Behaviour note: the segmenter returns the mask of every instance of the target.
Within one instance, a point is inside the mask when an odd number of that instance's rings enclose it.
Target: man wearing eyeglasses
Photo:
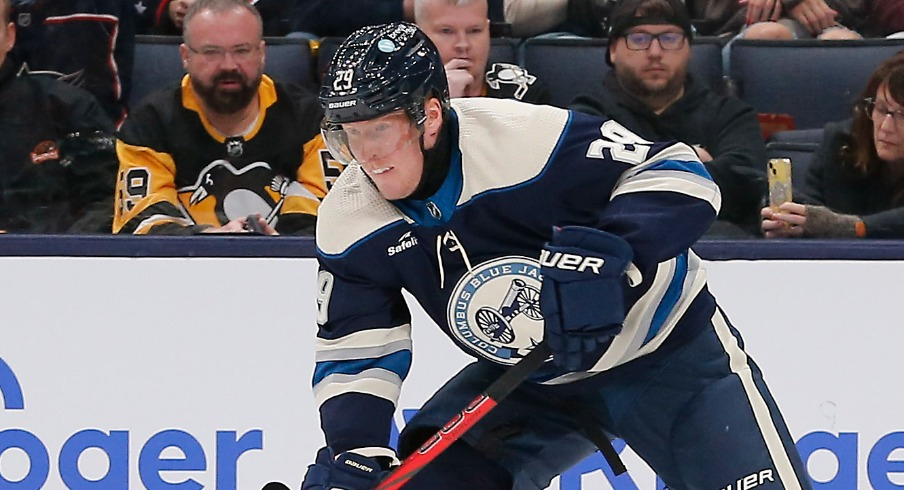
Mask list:
[[[342,168],[329,156],[318,130],[323,111],[314,95],[298,86],[276,82],[263,74],[265,58],[261,16],[247,0],[197,0],[185,14],[184,42],[179,48],[187,74],[178,84],[148,96],[126,120],[116,146],[120,162],[113,229],[115,233],[185,234],[255,230],[258,224],[264,234],[313,234],[319,203]]]
[[[614,68],[607,73],[599,89],[590,94],[581,94],[571,105],[572,109],[613,118],[641,137],[651,140],[678,140],[692,145],[708,171],[721,189],[723,201],[718,221],[707,234],[719,236],[757,235],[759,231],[759,209],[765,190],[765,171],[766,153],[755,111],[737,98],[720,95],[688,73],[693,29],[684,4],[679,0],[624,0],[613,10],[606,61]]]

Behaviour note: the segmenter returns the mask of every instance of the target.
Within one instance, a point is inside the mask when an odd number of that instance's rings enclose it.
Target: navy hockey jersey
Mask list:
[[[635,258],[625,277],[626,317],[623,328],[590,372],[561,372],[550,361],[534,375],[533,382],[560,384],[586,378],[655,351],[670,336],[693,331],[696,324],[707,325],[716,304],[705,287],[705,274],[690,247],[714,221],[722,200],[719,191],[691,148],[683,144],[652,143],[632,134],[616,122],[552,107],[491,98],[466,98],[452,100],[453,151],[450,171],[439,190],[425,201],[385,201],[357,164],[345,170],[321,206],[316,237],[320,263],[316,360],[313,386],[328,444],[338,451],[359,447],[388,445],[390,421],[412,358],[410,312],[400,291],[407,290],[458,348],[475,357],[507,365],[514,364],[543,339],[543,318],[539,306],[540,277],[539,253],[555,226],[578,225],[592,227],[623,237],[633,248]]]

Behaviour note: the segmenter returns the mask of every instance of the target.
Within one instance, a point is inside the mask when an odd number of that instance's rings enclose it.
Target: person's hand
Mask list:
[[[761,214],[763,216],[762,229],[766,238],[785,238],[796,237],[819,238],[854,238],[858,236],[857,226],[862,220],[857,216],[837,213],[823,206],[806,205],[790,202],[781,204],[778,213],[767,207],[762,209]]]
[[[749,25],[759,22],[770,21],[776,21],[780,18],[782,10],[782,5],[780,0],[739,0],[738,4],[747,6],[746,17],[746,24]]]
[[[473,67],[473,62],[469,60],[458,58],[454,58],[444,65],[448,82],[450,95],[450,98],[465,97],[476,81],[473,75],[468,71]]]
[[[819,34],[824,30],[836,25],[836,19],[838,12],[832,9],[826,4],[824,0],[802,0],[799,4],[790,10],[789,16],[801,23],[809,32],[815,36]]]
[[[219,227],[212,227],[204,229],[201,233],[250,233],[252,228],[247,219],[256,219],[257,223],[260,227],[261,231],[264,235],[279,235],[279,233],[263,218],[258,214],[254,215],[255,216],[235,218],[224,225]]]
[[[625,315],[624,297],[627,280],[624,275],[633,257],[633,251],[629,244],[620,237],[595,229],[576,226],[568,226],[554,231],[552,239],[543,247],[540,259],[542,282],[540,297],[540,307],[544,318],[546,338],[552,352],[554,364],[570,371],[591,368],[608,346],[611,339],[621,331]]]
[[[376,459],[366,457],[353,452],[344,452],[335,457],[330,447],[324,447],[319,450],[316,457],[315,463],[309,466],[300,490],[370,490],[380,481],[391,472],[383,468]]]
[[[766,238],[794,238],[803,236],[803,227],[806,222],[806,205],[791,202],[782,203],[777,212],[770,207],[766,207],[762,208],[761,213],[763,219],[761,226],[763,233]]]

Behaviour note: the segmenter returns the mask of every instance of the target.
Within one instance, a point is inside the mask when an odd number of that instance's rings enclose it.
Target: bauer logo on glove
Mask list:
[[[598,257],[585,257],[569,253],[553,252],[545,249],[541,251],[540,264],[544,267],[555,267],[560,269],[581,272],[591,272],[596,274],[600,274],[600,270],[605,264],[605,260]]]
[[[596,229],[574,226],[555,229],[552,237],[541,252],[540,264],[543,278],[540,297],[540,304],[545,322],[545,333],[556,364],[571,371],[589,368],[605,351],[614,336],[620,333],[625,316],[624,298],[626,285],[625,272],[633,257],[633,250],[627,242],[619,237]]]

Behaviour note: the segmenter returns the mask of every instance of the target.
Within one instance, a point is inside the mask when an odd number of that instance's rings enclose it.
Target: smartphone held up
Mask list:
[[[774,211],[778,211],[781,204],[792,201],[791,160],[787,158],[773,158],[768,161],[767,166],[769,197],[769,206]]]

